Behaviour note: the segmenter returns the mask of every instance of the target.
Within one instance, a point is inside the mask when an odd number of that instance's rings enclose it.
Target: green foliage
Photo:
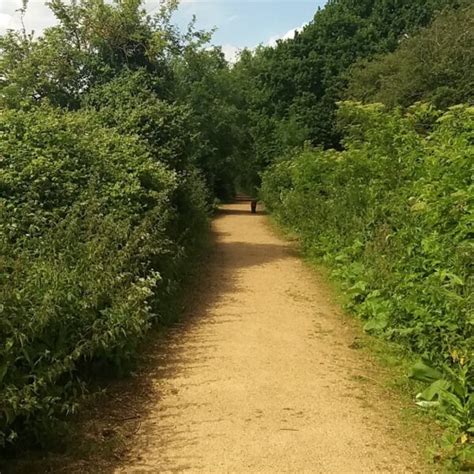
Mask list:
[[[195,134],[190,117],[191,111],[188,106],[171,103],[160,98],[154,89],[155,81],[144,69],[133,72],[126,70],[107,83],[93,87],[83,98],[84,107],[94,110],[105,125],[116,128],[120,133],[136,135],[146,142],[153,159],[161,161],[176,170],[184,170],[192,163]]]
[[[444,7],[458,5],[459,0],[332,0],[315,14],[314,19],[292,40],[281,41],[274,47],[259,47],[254,53],[244,52],[232,72],[239,78],[239,82],[249,115],[248,127],[253,140],[255,167],[260,170],[293,147],[308,141],[314,146],[340,148],[341,135],[336,125],[337,101],[344,97],[347,84],[347,73],[351,66],[359,60],[366,59],[395,50],[402,38],[429,24],[436,12]]]
[[[474,191],[472,183],[473,161],[474,109],[465,105],[453,107],[443,114],[425,104],[413,105],[405,115],[400,110],[387,111],[382,104],[363,105],[349,102],[341,104],[339,117],[346,134],[343,152],[307,149],[272,166],[264,175],[262,194],[268,207],[282,224],[297,232],[306,251],[314,257],[324,259],[342,282],[350,298],[350,308],[364,320],[367,331],[400,341],[447,373],[446,367],[454,367],[453,357],[463,357],[463,367],[452,378],[463,375],[463,389],[443,390],[443,403],[452,405],[445,413],[458,420],[461,428],[472,434],[467,419],[472,416],[473,366],[473,333],[472,220]]]
[[[473,5],[456,10],[449,10],[437,17],[431,26],[404,40],[396,51],[373,60],[356,63],[350,75],[347,97],[368,102],[381,102],[389,106],[408,106],[419,100],[429,101],[440,107],[444,108],[460,103],[472,103],[474,99],[474,76],[472,72],[474,65],[474,8]]]
[[[164,323],[191,257],[207,230],[208,208],[214,197],[230,198],[237,187],[253,195],[260,184],[260,172],[270,166],[264,175],[262,192],[268,207],[286,225],[299,233],[309,254],[326,259],[347,287],[353,309],[364,318],[366,330],[399,340],[431,362],[441,374],[418,367],[434,383],[422,395],[424,402],[439,404],[448,420],[471,437],[472,397],[472,173],[473,109],[462,105],[443,113],[426,104],[389,112],[381,105],[342,104],[336,121],[337,101],[344,96],[348,79],[352,96],[408,106],[417,98],[429,98],[441,107],[472,99],[472,8],[444,13],[430,28],[406,40],[401,39],[428,25],[438,10],[466,3],[462,0],[332,0],[295,39],[243,52],[237,64],[230,69],[219,48],[208,49],[209,33],[195,30],[193,23],[183,35],[170,23],[177,1],[166,2],[155,16],[146,14],[141,0],[80,0],[70,3],[54,0],[49,3],[59,23],[37,38],[23,32],[8,32],[0,41],[0,446],[29,434],[39,439],[49,423],[74,410],[88,386],[88,376],[94,367],[110,364],[120,368],[133,356],[137,344],[153,320]]]
[[[87,360],[102,358],[118,364],[130,357],[137,342],[148,326],[152,317],[151,298],[165,290],[155,287],[170,276],[162,271],[160,260],[167,261],[171,252],[178,256],[182,249],[170,240],[173,221],[176,217],[170,208],[170,200],[178,185],[175,173],[151,159],[147,148],[135,138],[104,127],[89,113],[65,113],[46,106],[30,112],[6,111],[0,119],[0,167],[1,283],[0,361],[1,371],[0,400],[2,440],[13,437],[16,428],[29,423],[35,428],[56,413],[73,411],[80,386],[77,368]]]
[[[472,381],[473,369],[473,363],[472,354],[470,360],[454,351],[451,355],[453,366],[443,365],[443,374],[422,362],[417,363],[411,370],[410,377],[430,384],[425,390],[417,395],[417,404],[421,407],[429,409],[436,408],[440,416],[450,428],[445,433],[442,439],[442,445],[446,457],[454,461],[465,470],[470,470],[474,457],[474,445],[472,441],[474,434],[474,394]]]
[[[199,49],[207,35],[190,31],[183,37],[169,23],[173,5],[152,18],[146,15],[139,0],[127,0],[109,4],[99,0],[84,0],[68,6],[58,0],[51,3],[60,25],[48,30],[38,40],[23,33],[8,33],[0,41],[0,446],[15,441],[17,437],[38,439],[57,419],[74,411],[86,390],[94,367],[113,366],[122,371],[152,322],[165,323],[191,257],[206,235],[209,195],[199,164],[201,131],[195,125],[193,105],[179,95],[174,77],[176,56],[187,49]]]
[[[199,145],[196,151],[196,164],[203,172],[209,187],[217,197],[225,200],[233,197],[239,176],[245,174],[251,155],[251,139],[247,130],[247,114],[236,77],[232,74],[220,49],[206,50],[199,50],[188,48],[175,62],[175,69],[177,76],[177,86],[179,99],[193,110],[190,127],[199,131]]]
[[[452,355],[453,362],[458,364],[457,371],[446,365],[442,368],[446,376],[445,376],[422,362],[420,362],[413,367],[409,377],[424,382],[431,382],[430,386],[417,396],[419,406],[437,406],[441,408],[441,413],[451,425],[457,428],[462,435],[467,433],[474,434],[474,394],[472,390],[472,385],[468,378],[472,373],[472,367],[468,366],[472,364],[472,360],[466,360],[464,356],[459,357],[455,351]]]
[[[201,40],[202,33],[198,32],[181,35],[170,23],[170,16],[176,7],[173,2],[168,2],[156,16],[146,14],[141,0],[115,0],[109,3],[103,0],[80,0],[69,5],[61,0],[52,0],[49,5],[59,22],[58,26],[48,28],[41,37],[35,38],[23,32],[10,32],[0,39],[0,104],[15,108],[28,103],[33,104],[45,99],[54,105],[71,108],[79,108],[82,94],[96,85],[106,83],[125,70],[131,71],[144,70],[152,76],[156,88],[164,98],[170,99],[173,88],[173,76],[170,57],[181,52],[187,47],[195,47]]]

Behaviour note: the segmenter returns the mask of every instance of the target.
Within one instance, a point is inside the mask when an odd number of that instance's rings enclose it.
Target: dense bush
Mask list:
[[[169,22],[177,2],[164,3],[156,15],[147,15],[140,0],[81,0],[70,4],[57,0],[49,4],[59,23],[38,37],[22,32],[8,32],[0,41],[0,447],[20,436],[41,439],[47,424],[74,410],[86,388],[92,368],[114,365],[121,371],[152,322],[167,322],[173,311],[177,292],[190,265],[190,259],[207,235],[209,206],[217,180],[232,186],[227,166],[240,142],[221,147],[222,139],[194,99],[205,76],[214,117],[229,115],[226,128],[232,127],[236,98],[226,96],[230,86],[229,71],[220,51],[207,49],[208,34],[190,28],[184,35]],[[218,71],[223,83],[221,91],[212,90]]]
[[[82,389],[81,372],[87,361],[100,360],[119,365],[133,354],[136,344],[149,326],[152,318],[160,318],[160,304],[179,282],[179,274],[191,246],[191,237],[203,232],[206,222],[206,196],[197,176],[191,174],[185,179],[150,156],[148,147],[135,136],[122,134],[101,124],[97,116],[89,112],[64,112],[44,106],[32,111],[5,111],[0,118],[0,224],[1,228],[0,293],[0,443],[12,438],[25,427],[41,434],[46,422],[58,414],[72,412]],[[186,211],[194,217],[184,224],[177,210],[181,192],[187,196]]]
[[[341,280],[350,299],[352,309],[365,320],[365,329],[401,342],[440,368],[458,366],[465,389],[459,397],[464,410],[463,430],[472,429],[473,399],[473,297],[474,283],[472,271],[473,252],[472,237],[473,188],[472,179],[474,156],[474,108],[466,106],[457,106],[442,114],[426,105],[413,106],[405,116],[398,109],[388,113],[381,104],[363,106],[356,103],[343,103],[340,110],[340,118],[346,132],[343,152],[308,149],[276,164],[265,172],[262,193],[268,207],[282,224],[296,232],[309,255],[326,261]]]

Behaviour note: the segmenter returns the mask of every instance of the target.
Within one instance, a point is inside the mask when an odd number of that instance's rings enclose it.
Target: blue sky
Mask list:
[[[262,0],[258,1],[244,0],[237,1],[229,0],[216,0],[212,1],[197,0],[193,1],[183,1],[175,18],[178,24],[185,25],[194,13],[198,19],[198,26],[207,29],[217,26],[218,30],[214,37],[214,44],[227,45],[239,48],[244,47],[253,47],[261,43],[266,44],[273,40],[283,37],[312,19],[318,7],[324,5],[325,0]]]
[[[295,29],[300,27],[312,19],[314,14],[318,7],[324,5],[326,0],[217,0],[211,1],[201,0],[182,0],[180,7],[174,18],[175,22],[184,28],[195,13],[198,20],[197,27],[205,29],[218,28],[213,41],[215,45],[221,45],[229,58],[233,57],[238,49],[244,47],[254,47],[261,43],[269,44],[280,38],[291,37]],[[27,29],[33,29],[37,32],[48,26],[54,24],[54,18],[44,4],[44,0],[29,0],[28,14],[25,19]],[[21,0],[0,0],[0,34],[4,33],[7,28],[19,28],[19,15],[15,11],[21,6]],[[156,10],[159,5],[159,0],[145,0],[148,11]]]

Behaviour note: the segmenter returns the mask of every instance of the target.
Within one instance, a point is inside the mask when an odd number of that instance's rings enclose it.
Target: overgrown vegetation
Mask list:
[[[473,347],[472,209],[473,199],[471,175],[473,159],[474,107],[456,106],[444,114],[425,105],[414,106],[405,114],[397,110],[390,112],[381,105],[366,105],[345,102],[340,109],[340,118],[346,132],[343,152],[308,149],[274,165],[265,172],[262,193],[267,205],[281,223],[297,232],[306,251],[312,256],[327,262],[350,296],[350,309],[364,319],[366,330],[401,342],[449,376],[450,381],[444,380],[441,372],[430,371],[427,365],[419,366],[413,375],[437,383],[421,395],[427,401],[438,400],[445,408],[442,414],[459,428],[461,437],[473,432],[474,399],[472,395],[474,378]],[[425,132],[429,122],[433,130]]]
[[[208,215],[214,196],[231,192],[238,140],[229,145],[231,131],[236,127],[237,106],[225,87],[220,94],[213,85],[230,72],[219,49],[204,50],[209,35],[192,28],[182,35],[169,23],[175,4],[164,6],[156,16],[148,17],[138,0],[127,0],[110,4],[100,0],[85,0],[68,5],[58,0],[50,4],[60,23],[37,38],[24,32],[9,32],[0,39],[0,247],[0,445],[12,444],[18,438],[39,440],[56,418],[74,412],[87,387],[90,372],[100,367],[114,367],[121,370],[134,354],[136,345],[153,322],[164,323],[189,260],[206,236]],[[203,123],[212,113],[220,128]],[[226,144],[221,134],[228,129]],[[206,112],[206,104],[212,103],[213,109]],[[202,95],[194,102],[198,88]]]
[[[456,10],[448,10],[434,20],[432,25],[414,36],[403,39],[399,48],[390,54],[381,56],[370,61],[360,61],[352,68],[349,78],[347,97],[368,102],[380,102],[390,106],[409,106],[417,101],[428,101],[436,106],[444,109],[455,104],[473,102],[474,80],[474,6],[470,5]]]
[[[204,195],[190,201],[187,212],[201,214],[200,229],[196,220],[188,229],[179,224],[179,214],[173,207],[178,193],[184,191],[175,173],[151,158],[147,147],[135,137],[121,135],[115,130],[103,127],[93,114],[80,112],[63,112],[44,106],[32,111],[6,111],[0,121],[1,140],[0,153],[4,164],[0,188],[4,204],[1,210],[2,235],[1,286],[1,400],[3,437],[12,442],[25,426],[39,437],[54,413],[69,413],[74,411],[78,396],[83,388],[78,369],[88,361],[100,359],[119,366],[130,357],[154,316],[160,316],[154,300],[177,284],[176,274],[194,243],[185,237],[185,232],[202,232],[205,224]]]
[[[259,164],[264,167],[288,149],[308,141],[317,146],[340,148],[341,131],[337,127],[336,120],[337,102],[345,97],[351,69],[357,61],[370,60],[395,50],[404,38],[413,36],[421,27],[429,25],[430,21],[443,9],[460,7],[464,2],[460,0],[332,0],[315,14],[314,18],[293,40],[279,41],[276,47],[259,47],[254,53],[244,51],[233,72],[239,77],[249,111],[249,123],[254,145],[254,153]],[[458,78],[451,73],[451,87],[456,89]],[[453,32],[459,31],[456,19],[450,18]],[[442,65],[436,65],[436,69],[442,70]],[[466,63],[465,72],[471,70]],[[435,58],[429,64],[435,64]],[[463,38],[460,32],[458,38]],[[412,44],[418,41],[413,39]]]

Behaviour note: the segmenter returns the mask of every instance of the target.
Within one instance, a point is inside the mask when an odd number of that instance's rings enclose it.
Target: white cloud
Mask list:
[[[221,46],[223,52],[227,60],[228,61],[233,64],[233,63],[237,62],[239,51],[240,53],[240,48],[230,44],[225,44]]]
[[[285,41],[294,38],[297,32],[301,32],[307,24],[308,23],[305,23],[300,26],[292,29],[286,32],[285,34],[281,35],[277,35],[270,38],[267,43],[268,46],[274,47],[276,46],[278,41],[280,40]]]
[[[232,23],[240,18],[240,16],[238,15],[233,15],[231,16],[227,18],[226,17],[225,24],[229,24]]]
[[[12,18],[11,15],[5,13],[1,13],[0,11],[0,32],[1,32],[11,27]]]
[[[24,23],[27,31],[33,30],[37,33],[41,33],[43,29],[56,23],[55,17],[42,0],[30,0],[24,19]],[[0,35],[5,33],[9,29],[17,29],[21,28],[21,16],[19,10],[22,6],[22,0],[0,0]]]
[[[267,42],[265,46],[275,47],[279,40],[285,41],[294,38],[296,33],[302,31],[307,24],[306,22],[300,26],[292,29],[288,31],[282,35],[276,35],[270,38]],[[225,44],[221,46],[224,54],[227,60],[232,64],[236,63],[238,59],[238,56],[242,48],[240,48],[230,44]],[[247,48],[252,51],[257,48]]]
[[[4,34],[6,31],[11,29],[16,30],[20,28],[21,28],[21,26],[20,15],[11,14],[2,12],[0,12],[0,34]]]
[[[297,32],[301,32],[308,23],[303,23],[300,27],[293,28],[282,35],[276,35],[270,38],[265,45],[266,46],[275,47],[280,39],[284,41],[294,38]],[[231,64],[235,64],[238,60],[239,54],[243,49],[231,44],[225,44],[221,46],[221,47],[224,54],[226,58]],[[252,48],[247,48],[251,51],[255,51],[256,47]]]

